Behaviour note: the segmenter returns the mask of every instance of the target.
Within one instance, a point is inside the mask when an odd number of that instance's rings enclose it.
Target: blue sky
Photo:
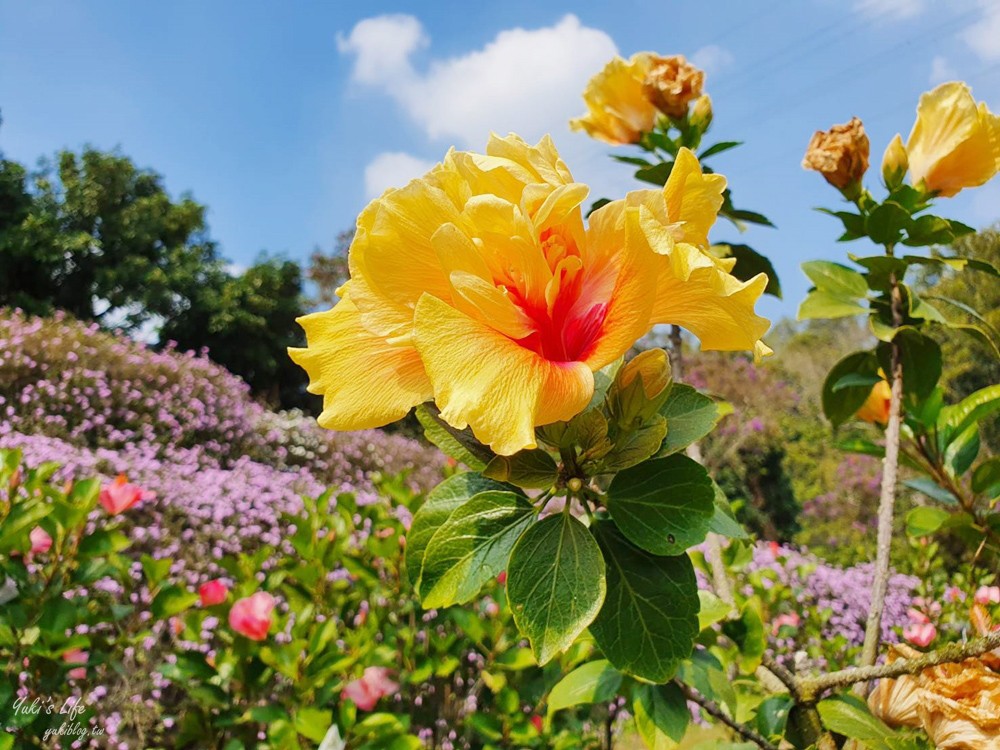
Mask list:
[[[729,178],[737,205],[766,213],[779,229],[753,229],[741,238],[775,260],[785,291],[785,302],[765,300],[759,308],[770,317],[793,314],[808,285],[797,266],[804,259],[841,256],[835,224],[811,209],[840,200],[818,175],[799,168],[811,132],[859,115],[871,136],[874,179],[883,149],[895,132],[909,133],[918,95],[940,81],[962,77],[995,112],[1000,107],[1000,3],[983,0],[788,0],[685,3],[671,1],[450,3],[446,2],[195,2],[150,3],[0,0],[0,151],[29,165],[63,147],[116,149],[164,175],[171,194],[189,193],[209,207],[210,232],[233,262],[246,265],[262,250],[303,260],[315,246],[329,247],[373,194],[438,160],[450,146],[481,150],[489,131],[516,131],[533,140],[550,131],[576,178],[593,185],[592,197],[617,197],[634,186],[629,169],[606,158],[610,149],[568,130],[567,118],[582,113],[581,87],[614,51],[627,56],[639,50],[686,54],[705,66],[716,115],[711,136],[747,144],[712,161]],[[1000,219],[999,180],[946,202],[939,212],[981,228]],[[721,223],[712,239],[736,241],[739,233]]]

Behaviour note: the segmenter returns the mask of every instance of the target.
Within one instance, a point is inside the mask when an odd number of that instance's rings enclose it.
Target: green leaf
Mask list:
[[[1000,456],[996,456],[988,459],[978,466],[973,473],[972,482],[972,488],[976,493],[985,494],[990,500],[1000,495]]]
[[[612,450],[608,452],[600,463],[600,471],[605,472],[611,472],[620,471],[634,466],[646,460],[660,449],[667,432],[667,422],[660,414],[654,414],[652,421],[648,424],[620,435]]]
[[[539,665],[543,665],[570,646],[597,615],[605,598],[605,563],[600,550],[583,524],[571,515],[562,513],[546,518],[530,527],[520,538],[512,551],[507,571],[507,595],[515,623],[522,634],[527,635]]]
[[[758,731],[764,736],[773,740],[779,739],[784,735],[791,708],[794,704],[794,700],[788,695],[778,695],[766,699],[758,706],[755,721]]]
[[[607,507],[616,525],[630,541],[646,551],[659,555],[676,555],[704,540],[715,512],[715,491],[713,483],[704,467],[684,455],[675,454],[667,457],[652,460],[618,473],[611,482],[607,494]]]
[[[863,298],[867,295],[868,287],[864,277],[856,271],[844,265],[828,261],[809,261],[802,264],[803,271],[819,291],[828,293],[834,296],[849,299],[858,299]]]
[[[923,506],[912,509],[906,516],[906,529],[909,536],[919,537],[928,536],[938,531],[945,522],[950,518],[951,514],[943,509],[931,506]]]
[[[766,216],[758,212],[742,209],[729,208],[729,209],[724,208],[720,212],[732,221],[739,227],[741,222],[747,222],[764,226],[773,227],[775,226]]]
[[[857,375],[869,378],[873,377],[878,378],[878,361],[872,352],[855,352],[838,361],[831,370],[823,384],[821,399],[824,414],[836,428],[851,419],[866,400],[871,391],[871,386],[865,385],[837,387],[848,375]]]
[[[24,536],[52,511],[53,506],[33,500],[14,504],[0,526],[0,551],[5,551],[10,549]]]
[[[416,416],[423,427],[427,439],[447,455],[474,470],[482,471],[494,456],[492,451],[478,442],[469,429],[456,430],[439,417],[440,413],[434,405],[422,404],[416,408]]]
[[[911,394],[921,400],[931,394],[940,378],[942,370],[941,349],[935,340],[912,329],[900,329],[892,342],[900,347],[903,372],[903,394]],[[892,372],[891,360],[892,344],[881,342],[875,350],[881,367],[886,374]]]
[[[606,658],[621,671],[641,679],[659,683],[669,680],[675,673],[681,661],[690,656],[695,639],[700,631],[698,617],[699,600],[693,566],[687,555],[664,557],[652,555],[632,545],[610,521],[596,521],[592,528],[607,565],[607,599],[591,626],[591,632]]]
[[[640,168],[635,172],[635,176],[638,180],[661,187],[665,185],[669,177],[673,167],[673,162],[665,162],[650,167]]]
[[[798,320],[817,319],[830,319],[854,316],[868,313],[870,309],[851,298],[818,290],[809,292],[801,304],[797,314]]]
[[[955,477],[960,477],[969,470],[979,453],[980,447],[979,424],[973,423],[966,428],[963,432],[950,441],[944,455],[944,463],[950,474]]]
[[[151,603],[150,610],[155,618],[161,619],[175,615],[186,610],[199,600],[199,594],[187,591],[175,585],[169,585],[160,590]]]
[[[719,486],[713,482],[714,494],[714,512],[709,524],[709,531],[732,539],[748,539],[749,535],[737,520],[735,515],[725,494]]]
[[[483,471],[483,476],[502,482],[506,482],[527,489],[547,489],[555,483],[558,477],[558,468],[554,460],[545,450],[540,449],[522,450],[512,456],[495,456]]]
[[[172,558],[165,558],[155,559],[147,554],[143,554],[140,559],[143,571],[148,584],[152,588],[157,587],[167,576],[173,563]]]
[[[659,412],[667,421],[667,434],[657,456],[664,456],[684,450],[688,446],[706,436],[714,427],[720,417],[717,404],[710,398],[688,385],[676,383],[671,388],[669,395]]]
[[[742,145],[743,142],[739,141],[724,141],[712,145],[704,150],[698,157],[699,161],[702,161],[711,156],[718,154],[736,147]]]
[[[698,617],[699,621],[699,630],[702,631],[728,617],[732,609],[731,607],[714,594],[702,589],[698,589],[699,605]]]
[[[884,245],[898,242],[903,232],[908,229],[912,221],[909,213],[899,204],[891,201],[887,201],[874,209],[868,216],[866,220],[866,232],[875,244]]]
[[[876,374],[862,373],[850,373],[839,379],[833,386],[832,391],[835,393],[846,388],[854,387],[861,388],[866,388],[869,392],[873,386],[883,379]]]
[[[846,737],[864,742],[870,750],[902,750],[904,739],[876,717],[871,714],[863,701],[853,696],[844,695],[820,701],[816,706],[825,727]]]
[[[939,417],[939,428],[946,432],[949,440],[954,436],[960,435],[972,425],[979,423],[1000,409],[1000,384],[995,384],[982,389],[971,394],[957,404],[943,408]]]
[[[815,209],[820,212],[840,219],[844,227],[845,233],[838,241],[849,241],[865,236],[864,223],[864,217],[859,214],[843,211],[834,211],[823,208],[819,208]]]
[[[646,747],[652,750],[668,750],[674,747],[685,735],[691,716],[684,694],[676,684],[669,683],[664,685],[653,685],[639,684],[633,690],[632,712],[635,717],[636,728]]]
[[[426,548],[434,534],[448,519],[453,511],[468,501],[475,495],[489,490],[500,491],[510,491],[512,487],[483,477],[475,472],[464,472],[450,477],[438,485],[429,493],[425,502],[415,514],[406,538],[405,560],[409,579],[419,593],[420,574]]]
[[[731,271],[732,275],[743,281],[747,281],[761,273],[766,273],[768,280],[764,292],[777,298],[781,299],[782,295],[779,278],[773,265],[769,259],[756,251],[748,245],[723,243],[717,246],[727,248],[729,257],[735,258],[736,262]]]
[[[435,533],[428,544],[424,556],[420,582],[421,603],[426,609],[439,608],[468,602],[478,594],[484,584],[492,580],[506,569],[511,550],[518,539],[535,517],[535,509],[524,497],[510,492],[487,491],[479,494],[454,511],[448,519]]]
[[[739,648],[739,663],[741,670],[745,673],[752,673],[759,665],[766,646],[766,635],[760,614],[752,601],[746,603],[741,610],[739,619],[726,621],[723,625],[723,633],[733,641]]]
[[[583,704],[603,703],[614,699],[621,684],[623,675],[606,660],[600,660],[587,663],[575,669],[558,682],[552,689],[547,700],[549,716],[559,710]]]
[[[915,490],[939,502],[951,505],[955,505],[958,499],[949,491],[941,487],[931,479],[924,477],[916,478],[902,481],[903,485]]]
[[[295,730],[301,735],[317,743],[323,740],[332,722],[332,711],[319,709],[305,706],[298,709],[294,715],[293,721]]]

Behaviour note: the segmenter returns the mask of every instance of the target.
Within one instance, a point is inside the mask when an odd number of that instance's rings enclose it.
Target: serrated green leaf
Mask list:
[[[615,698],[623,677],[622,673],[616,670],[607,659],[587,663],[573,670],[553,687],[547,699],[548,712],[549,716],[559,710],[579,705],[607,702]]]
[[[899,242],[903,232],[908,230],[912,222],[910,215],[901,205],[891,201],[886,201],[874,209],[868,216],[865,225],[867,234],[875,244],[884,245]]]
[[[675,383],[659,412],[667,420],[667,434],[657,456],[662,457],[682,450],[711,432],[720,417],[718,405],[709,397],[689,385]]]
[[[684,455],[675,454],[662,458],[654,459],[617,474],[610,483],[607,495],[607,507],[616,525],[632,543],[649,552],[659,555],[676,555],[704,540],[715,511],[715,491],[713,483],[704,467]]]
[[[621,435],[608,453],[604,457],[600,464],[602,472],[620,471],[634,466],[646,460],[660,449],[667,432],[667,424],[665,419],[657,413],[650,423]]]
[[[428,609],[444,607],[468,602],[478,594],[484,584],[494,579],[506,569],[511,550],[518,539],[535,517],[535,509],[524,497],[510,492],[487,491],[476,495],[454,511],[448,519],[435,533],[429,542],[425,551],[420,582],[420,595],[423,606]]]
[[[580,633],[593,621],[605,599],[605,563],[600,550],[584,525],[571,515],[561,513],[546,518],[530,527],[518,540],[511,553],[507,573],[507,595],[515,623],[522,634],[528,637],[537,661],[542,666],[570,646]]]
[[[687,705],[686,697],[676,684],[669,683],[664,685],[637,685],[633,690],[632,708],[637,730],[649,750],[671,750],[684,736],[691,718],[691,713]]]
[[[419,593],[420,573],[426,548],[433,535],[448,519],[453,511],[471,499],[474,495],[487,491],[511,491],[510,486],[486,478],[474,472],[465,472],[450,477],[435,487],[428,495],[426,500],[416,513],[406,536],[405,560],[408,578]]]
[[[547,489],[555,483],[558,477],[558,467],[554,460],[544,449],[531,449],[521,451],[510,456],[495,456],[483,471],[483,476],[502,482],[506,482],[525,489]]]
[[[607,565],[607,599],[591,626],[591,632],[606,658],[621,671],[644,680],[661,683],[671,679],[681,662],[691,654],[695,639],[699,633],[697,584],[690,559],[685,555],[666,557],[652,555],[631,544],[611,521],[598,521],[591,527]]]
[[[468,428],[464,430],[456,430],[439,417],[440,413],[435,406],[427,404],[419,405],[415,412],[428,440],[450,457],[477,471],[482,471],[495,454],[487,447],[479,443]]]

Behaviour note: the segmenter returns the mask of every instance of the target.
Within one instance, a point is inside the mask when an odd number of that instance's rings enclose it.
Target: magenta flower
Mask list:
[[[974,600],[977,604],[986,605],[993,603],[1000,603],[1000,586],[981,586],[975,593]]]
[[[237,632],[252,640],[260,641],[266,638],[273,621],[272,612],[275,606],[275,598],[267,592],[257,592],[249,597],[243,598],[234,603],[229,613],[229,625]]]
[[[110,515],[117,515],[130,508],[143,499],[149,499],[150,493],[137,486],[128,483],[125,474],[119,474],[117,478],[110,484],[102,488],[99,498],[100,503]]]
[[[919,647],[924,648],[928,646],[936,637],[937,633],[936,628],[931,622],[924,623],[914,623],[906,626],[903,630],[903,636],[905,640]]]
[[[31,554],[41,554],[49,551],[53,543],[52,537],[41,527],[36,527],[29,533],[29,539],[31,543]]]
[[[347,684],[342,691],[342,697],[352,700],[359,709],[365,711],[371,711],[382,697],[397,692],[399,688],[399,684],[390,679],[388,669],[381,667],[369,667],[364,670],[363,676]]]
[[[202,606],[210,606],[222,603],[226,600],[228,593],[228,588],[224,582],[220,579],[215,579],[202,584],[199,588],[199,594]]]
[[[89,653],[78,649],[73,649],[63,653],[62,659],[69,664],[86,664],[89,660]],[[69,679],[82,679],[86,677],[86,667],[82,666],[69,670],[68,675]]]

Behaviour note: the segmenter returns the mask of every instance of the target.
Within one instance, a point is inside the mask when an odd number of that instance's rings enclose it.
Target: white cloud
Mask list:
[[[930,85],[935,86],[938,84],[958,78],[958,73],[948,60],[943,55],[936,55],[933,59],[931,65],[931,71],[929,77],[929,81]]]
[[[691,55],[691,62],[698,67],[702,69],[708,74],[714,74],[729,66],[734,60],[732,53],[728,50],[718,45],[710,44],[699,49]]]
[[[353,79],[360,83],[372,85],[395,85],[398,79],[410,79],[414,74],[409,60],[413,53],[427,46],[428,40],[419,21],[411,15],[395,14],[365,19],[356,24],[348,36],[337,35],[337,46],[340,53],[356,55],[352,75]]]
[[[385,152],[378,155],[366,166],[364,176],[366,198],[371,199],[377,197],[389,187],[399,187],[427,172],[434,164],[403,152]]]
[[[922,13],[925,8],[925,0],[856,0],[853,9],[870,18],[882,18],[886,17],[896,20],[902,20],[914,17]]]
[[[346,38],[337,39],[340,52],[355,55],[353,80],[383,89],[430,138],[456,139],[460,145],[481,148],[490,132],[514,131],[531,141],[546,133],[565,134],[568,120],[584,111],[581,94],[586,83],[617,51],[614,41],[603,31],[583,26],[576,16],[569,14],[552,26],[530,30],[519,28],[505,30],[480,49],[454,57],[431,60],[424,71],[415,70],[411,56],[428,42],[418,19],[404,15],[381,16],[360,21]]]
[[[1000,60],[1000,9],[1000,5],[993,0],[980,0],[980,5],[983,10],[983,17],[970,25],[962,34],[963,39],[982,61],[993,62]]]

